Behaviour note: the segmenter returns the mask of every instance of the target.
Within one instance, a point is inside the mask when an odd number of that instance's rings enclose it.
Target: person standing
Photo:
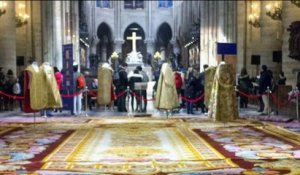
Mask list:
[[[196,97],[195,93],[196,95],[196,77],[195,77],[193,68],[189,68],[187,73],[187,77],[185,81],[186,83],[186,91],[185,96],[189,99],[187,100],[191,100],[195,98]],[[193,111],[194,103],[193,103],[189,101],[186,102],[187,106],[187,114],[194,114]]]
[[[140,90],[135,90],[135,83],[138,83],[143,81],[143,77],[140,73],[139,75],[139,70],[137,69],[135,69],[132,74],[127,78],[129,78],[129,82],[128,82],[130,89],[132,93],[131,93],[131,103],[132,111],[137,111],[139,110],[137,109],[141,109],[142,105],[141,107],[141,99],[136,96],[140,96],[141,96]],[[136,109],[134,110],[134,98],[136,101]],[[135,94],[134,96],[133,92],[134,93],[135,93]]]
[[[10,68],[7,72],[6,77],[7,78],[4,85],[4,90],[7,94],[14,95],[13,91],[13,87],[16,81],[16,78],[15,78],[12,70]],[[13,109],[13,102],[14,102],[13,98],[7,97],[4,98],[5,110],[9,110],[12,111]]]
[[[286,78],[284,74],[284,72],[281,72],[279,75],[278,85],[286,85]]]
[[[144,106],[142,106],[142,112],[146,112],[147,108],[147,83],[149,82],[149,78],[146,72],[144,70],[143,72],[142,66],[137,66],[137,68],[135,68],[139,71],[139,75],[140,74],[143,76],[142,81],[142,82],[146,83],[146,85],[145,89],[144,89],[140,92],[143,94],[141,94],[144,100]]]
[[[127,72],[126,71],[127,67],[127,63],[122,63],[119,67],[119,83],[117,87],[117,94],[123,93],[123,92],[127,90],[128,82]],[[127,112],[126,105],[126,99],[127,93],[126,93],[119,97],[117,104],[118,102],[117,108],[119,112]]]
[[[63,74],[59,71],[57,67],[52,68],[54,69],[54,75],[56,80],[57,86],[61,95],[62,92],[62,88],[63,78]],[[59,108],[60,112],[62,112],[62,108]],[[57,110],[58,109],[55,109],[55,113]]]
[[[238,78],[238,90],[242,92],[243,93],[248,94],[250,93],[250,89],[253,87],[249,76],[247,72],[246,68],[242,68],[241,71],[241,73],[239,77]],[[240,95],[240,108],[247,108],[248,102],[248,97],[244,96],[245,95]]]
[[[72,115],[79,115],[81,114],[82,106],[82,92],[80,91],[83,91],[85,87],[85,80],[83,75],[79,72],[78,71],[78,65],[74,64],[76,65],[73,65],[73,72],[74,70],[73,77],[73,88],[75,96],[72,98],[74,99],[73,104],[73,108]]]
[[[266,92],[268,87],[271,88],[271,76],[266,65],[262,65],[262,71],[259,80],[259,94],[263,95],[262,96],[262,100],[264,105],[264,109],[262,113],[262,115],[267,115],[268,113],[269,108],[269,104],[267,92]]]

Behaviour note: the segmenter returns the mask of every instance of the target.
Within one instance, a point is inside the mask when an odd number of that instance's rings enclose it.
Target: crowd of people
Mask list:
[[[128,65],[124,62],[115,70],[113,70],[111,88],[112,91],[110,107],[117,106],[117,112],[125,112],[130,111],[126,105],[126,98],[130,98],[130,105],[131,111],[140,112],[147,112],[147,83],[150,81],[148,76],[141,66],[137,66],[132,72],[128,73],[127,69]],[[204,65],[201,73],[197,67],[190,67],[186,69],[182,66],[173,69],[173,77],[177,95],[179,97],[180,103],[172,112],[178,112],[182,107],[186,109],[187,114],[194,114],[194,110],[201,110],[202,114],[208,112],[208,105],[205,105],[204,98],[201,98],[196,101],[192,101],[205,93],[205,72],[209,65]],[[250,78],[246,68],[242,68],[237,80],[237,90],[246,94],[261,94],[259,101],[259,107],[258,111],[263,115],[267,114],[269,110],[269,101],[266,92],[269,88],[272,92],[279,85],[285,85],[286,79],[282,71],[279,76],[277,83],[274,79],[273,73],[266,65],[262,65],[260,75],[255,78]],[[78,66],[74,66],[73,86],[76,93],[84,89],[84,88],[78,86],[76,80],[81,76],[83,76],[85,80],[84,86],[89,90],[87,94],[87,107],[91,110],[96,104],[94,98],[98,88],[98,78],[95,76],[90,74],[89,70],[83,70],[81,74],[78,70]],[[6,74],[5,74],[0,67],[0,91],[17,96],[24,96],[23,86],[24,76],[22,72],[17,79],[12,70],[8,70]],[[86,98],[80,93],[74,96],[74,106],[71,112],[72,115],[80,115],[82,110],[83,103],[81,102]],[[14,110],[14,99],[0,94],[0,110]],[[57,67],[54,67],[54,71],[57,87],[62,94],[63,92],[63,74],[59,71]],[[153,97],[155,97],[157,93],[158,82],[161,72],[161,66],[158,69],[153,71],[153,79],[155,82],[153,89]],[[247,108],[249,102],[246,96],[240,95],[239,104],[240,108]],[[144,83],[145,87],[141,89],[137,89],[136,84],[138,83]],[[118,93],[119,94],[129,89],[130,93],[123,94],[117,97]],[[22,100],[18,100],[20,109],[22,110]],[[58,109],[54,109],[54,112],[62,111],[62,107]],[[47,109],[47,115],[53,115]],[[296,85],[300,87],[300,80]]]

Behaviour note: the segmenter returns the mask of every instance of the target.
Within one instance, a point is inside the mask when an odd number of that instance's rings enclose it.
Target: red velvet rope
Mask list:
[[[239,91],[237,91],[239,94],[245,97],[252,99],[257,99],[263,95],[253,95],[249,94]]]
[[[125,90],[121,92],[122,93],[116,94],[116,99],[124,95],[127,91]]]
[[[155,98],[147,99],[146,99],[142,96],[137,95],[135,92],[130,92],[132,95],[140,100],[147,101],[155,101]]]
[[[275,103],[281,108],[282,108],[286,107],[288,103],[293,99],[289,97],[290,98],[286,101],[282,103],[280,102],[274,94],[271,94],[271,96]]]
[[[66,98],[72,98],[72,97],[80,95],[83,91],[82,89],[81,91],[73,93],[74,94],[61,94],[61,97]]]
[[[4,92],[0,91],[0,95],[1,94],[9,98],[22,100],[25,98],[22,96],[11,95]]]
[[[202,94],[198,97],[194,99],[190,99],[183,96],[179,96],[182,100],[192,103],[196,103],[198,101],[203,99],[204,97],[204,93]]]

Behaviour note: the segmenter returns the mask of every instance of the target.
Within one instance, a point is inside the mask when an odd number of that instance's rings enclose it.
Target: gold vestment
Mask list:
[[[174,74],[171,68],[168,63],[164,63],[162,66],[160,75],[157,86],[156,96],[155,103],[155,107],[159,109],[167,109],[167,110],[179,107],[179,101],[176,89],[175,82]]]
[[[210,101],[209,105],[209,109],[208,116],[216,121],[220,121],[225,122],[234,120],[234,119],[238,118],[238,112],[236,102],[236,96],[234,84],[235,83],[235,79],[233,69],[230,64],[223,64],[221,63],[217,68],[214,79],[212,88]]]
[[[112,92],[112,69],[108,67],[104,66],[103,66],[99,68],[98,69],[98,87],[97,100],[99,105],[108,105],[110,104],[112,100],[111,96]]]
[[[46,108],[61,108],[62,106],[62,102],[61,97],[57,84],[55,77],[53,68],[51,66],[47,65],[44,62],[44,64],[40,66],[40,70],[42,71],[45,84],[44,90],[46,91],[46,97],[45,97],[47,100]]]
[[[215,74],[217,67],[215,66],[210,66],[212,67],[208,67],[205,71],[205,88],[204,93],[205,91],[204,103],[207,108],[209,105],[211,94],[212,87]]]
[[[30,107],[34,110],[40,110],[45,108],[47,104],[47,103],[46,92],[47,94],[45,82],[43,76],[44,76],[42,72],[39,68],[38,66],[33,65],[29,65],[25,70],[29,72],[29,80],[30,98]]]

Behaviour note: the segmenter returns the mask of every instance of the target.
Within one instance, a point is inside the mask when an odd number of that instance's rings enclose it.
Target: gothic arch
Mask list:
[[[112,54],[113,50],[113,36],[112,31],[110,27],[106,22],[103,22],[98,26],[97,31],[97,37],[99,38],[99,42],[97,44],[97,54],[100,58],[99,62],[103,62],[107,61],[110,55]]]
[[[146,46],[144,42],[146,35],[144,30],[138,23],[134,22],[134,23],[129,24],[125,29],[123,33],[124,44],[122,46],[122,57],[124,61],[128,53],[130,53],[132,50],[132,41],[127,39],[127,37],[132,36],[132,33],[135,32],[136,34],[136,36],[140,36],[142,39],[136,41],[136,48],[137,52],[140,52],[143,56],[144,62],[147,54],[146,51]]]
[[[108,38],[112,40],[112,32],[111,27],[105,22],[103,22],[98,26],[97,31],[97,35],[100,40],[101,40],[101,39],[104,35],[108,35]]]
[[[165,46],[169,43],[166,42],[169,41],[172,39],[173,33],[171,26],[166,22],[164,22],[160,25],[159,26],[156,31],[156,41],[160,42],[162,42],[158,40],[163,39],[165,43],[164,42]]]
[[[123,36],[124,36],[127,29],[132,26],[138,26],[141,30],[142,28],[142,30],[144,33],[145,36],[145,27],[138,22],[136,21],[133,22],[130,22],[126,24],[125,23],[123,28],[122,26],[122,32]]]
[[[170,42],[173,36],[172,28],[171,27],[167,22],[163,22],[158,28],[156,33],[155,44],[155,50],[160,51],[161,53],[161,58],[164,60],[168,60],[173,58],[174,57],[173,52],[173,47],[171,43]]]

